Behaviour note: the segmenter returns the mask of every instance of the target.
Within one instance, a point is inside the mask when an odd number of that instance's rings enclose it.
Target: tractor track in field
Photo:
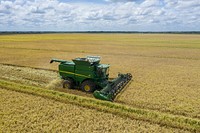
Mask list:
[[[84,92],[78,89],[63,89],[62,85],[62,81],[58,78],[57,70],[48,69],[44,68],[37,68],[29,66],[25,66],[12,64],[0,63],[0,79],[9,81],[22,84],[34,86],[52,90],[56,90],[56,91],[68,93],[86,97],[90,97],[94,98],[92,94]],[[133,82],[129,82],[127,86],[118,94],[114,101],[117,103],[138,108],[151,110],[168,113],[176,115],[179,115],[187,117],[196,118],[198,119],[198,117],[194,117],[187,114],[182,113],[178,113],[170,110],[163,110],[156,108],[145,107],[138,105],[130,104],[123,102],[117,99],[126,91],[126,90],[130,85]],[[15,75],[10,75],[10,73],[14,74]]]
[[[80,53],[95,54],[111,55],[120,56],[122,55],[127,56],[141,57],[150,58],[155,58],[170,59],[174,59],[189,60],[200,60],[200,58],[194,58],[186,57],[182,57],[166,56],[146,55],[134,54],[122,53],[118,54],[120,53],[109,53],[97,52],[93,53],[95,52],[83,51],[77,51],[63,50],[47,49],[31,48],[24,48],[20,47],[22,48],[16,47],[0,47],[0,48],[9,49],[16,49],[27,50],[42,51],[46,51],[61,52],[76,53]]]

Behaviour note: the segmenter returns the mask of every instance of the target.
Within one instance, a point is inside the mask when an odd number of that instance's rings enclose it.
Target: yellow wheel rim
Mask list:
[[[84,88],[85,91],[90,91],[90,86],[89,85],[85,85]]]
[[[65,88],[69,88],[69,84],[65,84],[65,86],[64,84]]]
[[[65,84],[67,85],[64,87],[69,88],[69,84]]]

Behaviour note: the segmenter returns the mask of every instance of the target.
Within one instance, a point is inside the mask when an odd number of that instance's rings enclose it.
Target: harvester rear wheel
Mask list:
[[[84,81],[81,85],[81,90],[87,92],[93,92],[94,91],[96,86],[95,83],[89,80]]]
[[[68,79],[64,81],[63,84],[63,88],[73,89],[74,85],[74,83],[72,79]]]

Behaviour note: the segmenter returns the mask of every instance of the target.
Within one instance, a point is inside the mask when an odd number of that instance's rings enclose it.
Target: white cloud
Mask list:
[[[105,0],[103,1],[110,2],[126,2],[131,0]]]
[[[135,31],[136,30],[152,30],[156,31],[169,30],[200,30],[200,12],[199,14],[200,6],[200,0],[189,0],[191,1],[183,0],[117,0],[106,0],[110,2],[105,4],[85,3],[74,3],[70,2],[66,3],[55,0],[28,0],[30,1],[20,0],[11,1],[5,0],[0,0],[0,30],[67,30],[131,30]]]
[[[161,2],[160,0],[144,0],[146,1],[142,2],[141,6],[144,8],[152,7],[157,6],[158,6],[162,3]]]

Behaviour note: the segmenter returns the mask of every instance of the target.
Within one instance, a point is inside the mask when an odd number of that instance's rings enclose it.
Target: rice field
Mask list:
[[[124,73],[132,73],[134,78],[130,85],[118,96],[115,102],[132,108],[146,109],[151,111],[155,111],[182,116],[193,119],[198,120],[200,119],[200,41],[200,35],[168,34],[43,34],[39,35],[33,34],[28,35],[0,35],[0,79],[17,83],[29,85],[78,95],[86,97],[92,97],[91,95],[77,90],[63,90],[59,83],[61,83],[56,72],[58,64],[49,64],[50,59],[54,57],[62,59],[70,60],[76,57],[80,57],[88,55],[100,55],[102,58],[102,63],[107,63],[111,64],[110,71],[110,77],[115,78],[119,72]],[[43,69],[36,69],[34,68],[45,68]],[[26,67],[18,67],[20,66],[28,66]],[[4,65],[6,64],[13,64],[11,65]],[[155,131],[159,132],[160,129]],[[160,130],[165,131],[165,129]]]
[[[11,90],[0,89],[0,95],[1,93],[0,102],[1,102],[0,107],[1,112],[0,127],[0,132],[114,132],[148,132],[156,132],[154,131],[161,132],[187,132],[187,131],[165,127],[155,124],[150,124],[150,123],[117,116],[110,113],[106,113],[97,111],[90,109],[85,108],[70,104],[63,103],[48,99],[36,96],[24,94],[22,93],[10,91]]]

